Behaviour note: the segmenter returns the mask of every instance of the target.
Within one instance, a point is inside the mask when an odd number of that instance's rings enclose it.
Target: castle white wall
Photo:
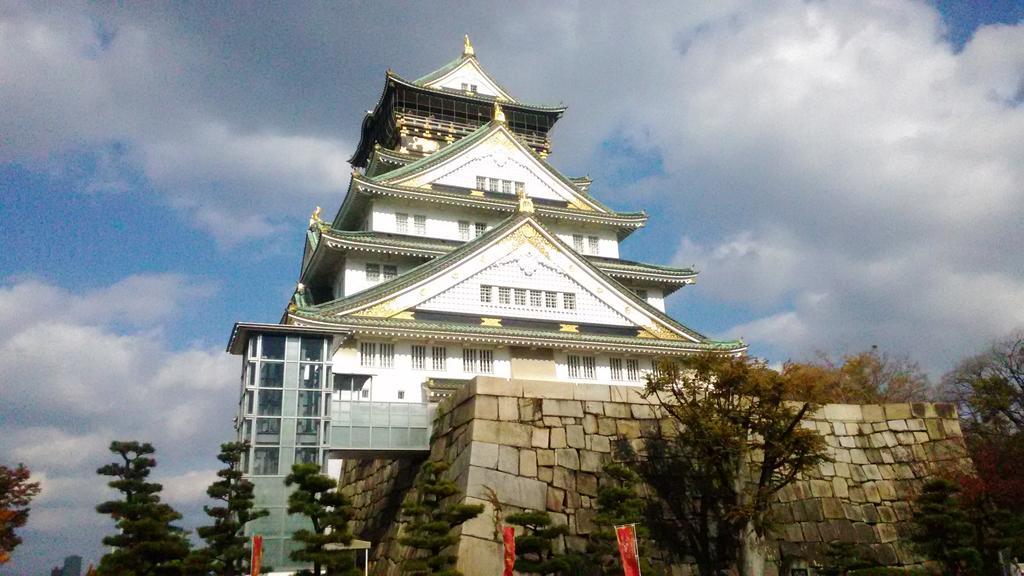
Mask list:
[[[335,281],[334,288],[335,298],[347,297],[384,282],[383,265],[396,265],[398,275],[404,274],[419,264],[422,260],[386,254],[362,253],[349,253],[344,265]],[[378,281],[373,281],[367,278],[366,263],[377,263],[381,268],[381,274]]]

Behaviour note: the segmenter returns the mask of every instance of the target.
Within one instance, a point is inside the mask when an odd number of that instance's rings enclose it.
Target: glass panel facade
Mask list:
[[[319,364],[305,363],[300,366],[300,387],[308,389],[320,389],[322,386],[322,379],[323,367]]]
[[[279,470],[279,448],[275,447],[271,448],[265,447],[254,447],[253,466],[253,475],[277,475]]]
[[[284,363],[274,362],[262,362],[260,365],[260,370],[259,387],[279,388],[283,387],[284,375]]]
[[[301,343],[300,360],[308,362],[318,362],[322,361],[323,357],[324,340],[320,338],[309,338],[303,337]]]
[[[265,335],[261,337],[261,359],[271,359],[284,360],[286,336],[277,335]]]
[[[283,390],[264,389],[259,391],[258,396],[258,415],[281,416]]]

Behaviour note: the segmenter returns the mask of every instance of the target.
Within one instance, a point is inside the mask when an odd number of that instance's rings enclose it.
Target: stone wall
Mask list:
[[[494,517],[526,509],[548,510],[556,521],[570,527],[560,546],[581,550],[593,526],[601,467],[612,457],[613,442],[623,438],[637,446],[660,429],[659,408],[640,396],[637,387],[584,385],[561,382],[509,380],[479,377],[443,404],[432,441],[431,458],[441,458],[453,463],[450,472],[464,491],[466,502],[484,504],[485,513],[463,526],[459,548],[459,569],[466,574],[500,573],[502,556]],[[807,422],[824,434],[832,460],[781,492],[773,509],[780,523],[776,546],[784,559],[817,558],[829,541],[855,542],[882,564],[909,565],[917,561],[902,542],[909,516],[909,500],[925,478],[944,468],[968,466],[956,414],[948,404],[895,404],[882,406],[826,405]],[[358,507],[355,533],[375,543],[373,574],[396,574],[406,551],[394,541],[400,525],[396,510],[419,462],[347,462],[343,482]]]

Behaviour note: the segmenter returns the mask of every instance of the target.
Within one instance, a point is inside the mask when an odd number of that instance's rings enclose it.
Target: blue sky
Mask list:
[[[268,5],[133,8],[94,4],[35,5],[15,2],[0,6],[0,142],[0,359],[7,367],[0,390],[9,401],[0,410],[0,450],[6,464],[24,460],[44,478],[45,488],[21,548],[1,574],[43,573],[67,551],[97,556],[96,530],[110,525],[90,509],[105,495],[92,471],[105,461],[104,446],[113,437],[160,438],[161,472],[170,500],[187,513],[185,524],[194,527],[219,440],[229,432],[237,364],[222,352],[233,321],[276,321],[295,283],[307,216],[317,204],[330,214],[340,205],[362,114],[377,101],[386,67],[413,78],[459,55],[462,33],[470,32],[482,64],[523,100],[570,105],[555,131],[553,163],[569,175],[590,174],[595,195],[618,209],[647,209],[651,223],[623,245],[624,258],[700,267],[700,282],[669,300],[670,313],[694,328],[717,337],[745,336],[754,353],[778,361],[857,351],[872,345],[914,358],[935,377],[994,338],[1024,326],[1024,268],[1019,221],[1023,203],[1024,2],[998,2],[815,2],[676,4],[622,12],[614,5],[527,3],[512,16],[498,5],[444,6],[309,4],[288,13]]]

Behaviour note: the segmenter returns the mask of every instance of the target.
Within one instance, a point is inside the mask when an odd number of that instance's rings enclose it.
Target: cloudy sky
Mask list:
[[[94,470],[106,460],[105,447],[114,437],[155,441],[168,500],[186,513],[185,526],[195,527],[219,442],[229,436],[239,365],[222,351],[235,320],[276,321],[294,285],[307,217],[317,204],[331,214],[341,202],[362,114],[377,101],[387,67],[414,78],[458,56],[463,32],[470,34],[483,65],[522,100],[570,106],[554,132],[554,164],[570,175],[592,175],[595,195],[617,208],[648,210],[652,223],[623,246],[623,257],[700,267],[700,282],[670,299],[669,310],[686,324],[715,337],[745,337],[755,354],[777,361],[857,351],[872,345],[914,358],[935,377],[989,341],[1024,325],[1024,3],[974,2],[675,2],[665,6],[591,2],[447,5],[443,3],[294,4],[294,11],[268,5],[117,6],[64,3],[49,6],[0,0],[0,366],[0,463],[26,462],[44,484],[20,548],[2,574],[40,574],[72,551],[94,561],[110,522],[92,510],[107,494]]]

